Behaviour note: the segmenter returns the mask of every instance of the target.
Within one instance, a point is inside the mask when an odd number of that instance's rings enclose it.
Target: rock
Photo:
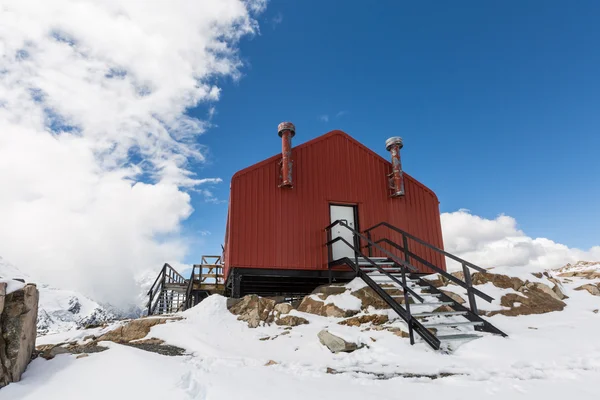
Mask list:
[[[334,284],[330,285],[323,285],[318,287],[312,291],[312,294],[317,294],[320,299],[324,300],[331,295],[341,294],[347,291],[348,289],[342,285],[338,284]]]
[[[599,309],[595,309],[594,308],[593,313],[598,314],[599,313]]]
[[[593,284],[586,284],[581,286],[574,289],[575,290],[579,291],[584,290],[588,291],[591,295],[598,296],[600,296],[600,283],[599,283],[595,285]]]
[[[266,366],[276,365],[279,364],[279,363],[273,360],[269,360],[265,365]]]
[[[227,298],[226,301],[226,306],[228,310],[230,309],[237,304],[242,301],[242,298]]]
[[[89,357],[89,354],[85,353],[83,353],[78,355],[77,354],[76,359],[77,359],[86,358],[84,357]]]
[[[516,277],[510,277],[506,275],[497,274],[489,273],[485,273],[477,272],[472,275],[472,279],[473,285],[479,285],[484,284],[490,282],[495,286],[499,288],[505,288],[503,289],[511,288],[516,291],[520,291],[518,290],[526,284],[520,279]]]
[[[554,285],[552,289],[556,294],[559,298],[560,300],[567,299],[569,297],[565,295],[562,290],[562,284],[558,279],[551,277],[547,272],[543,273],[545,274],[550,282],[554,283]]]
[[[18,382],[30,361],[35,348],[36,333],[36,327],[39,299],[39,293],[37,287],[33,284],[27,284],[21,289],[6,295],[6,284],[0,286],[0,388],[12,382]]]
[[[230,308],[230,312],[238,316],[238,320],[245,321],[250,328],[256,328],[262,323],[267,324],[273,321],[273,317],[272,312],[275,306],[275,301],[270,299],[260,297],[256,295],[246,295],[236,304]]]
[[[540,272],[535,272],[531,274],[537,278],[541,279],[543,276],[544,275]]]
[[[287,303],[279,303],[281,304],[276,304],[274,307],[274,311],[279,313],[280,314],[287,314],[293,310],[294,309],[291,304]]]
[[[568,299],[568,295],[567,297],[562,291],[559,285],[555,284],[552,289],[553,291],[557,296],[559,300],[561,300]]]
[[[440,290],[440,292],[441,292],[451,298],[451,299],[459,304],[463,304],[467,302],[459,295],[453,292],[446,290]]]
[[[442,305],[433,310],[433,312],[451,312],[455,311],[451,306],[447,305]]]
[[[5,301],[6,294],[7,284],[6,282],[0,282],[0,317],[4,309]]]
[[[392,327],[387,329],[388,331],[393,333],[393,334],[402,338],[409,338],[410,336],[408,332],[406,332],[399,328],[395,327]]]
[[[301,317],[289,315],[287,315],[281,318],[275,319],[275,323],[278,325],[283,326],[296,326],[310,323],[306,319]]]
[[[541,291],[549,295],[557,300],[562,300],[557,294],[557,293],[548,286],[542,283],[536,282],[532,283],[530,282],[525,285],[528,289],[532,289]]]
[[[48,345],[37,346],[37,351],[39,352],[39,356],[45,359],[50,360],[56,356],[62,354],[83,354],[96,353],[104,351],[109,349],[106,347],[100,346],[95,342],[87,343],[83,345],[78,345],[76,341],[72,343],[63,343]]]
[[[457,272],[453,272],[450,274],[462,281],[465,281],[464,274],[462,271],[455,271]],[[452,281],[448,280],[448,284],[454,284]]]
[[[440,275],[439,275],[435,278],[437,279],[429,279],[426,277],[422,278],[437,288],[445,286],[448,284],[448,280],[442,276]]]
[[[379,314],[371,314],[369,315],[356,316],[339,322],[338,324],[342,325],[353,326],[359,326],[363,324],[371,323],[374,325],[381,325],[388,322],[389,319],[387,315]]]
[[[111,341],[117,343],[126,343],[135,340],[141,339],[147,336],[153,326],[165,323],[170,320],[179,320],[182,318],[142,318],[127,322],[126,324],[115,329],[105,334],[98,338],[98,341]]]
[[[361,300],[361,310],[367,310],[369,306],[371,306],[376,309],[387,309],[391,307],[371,288],[367,286],[350,293]],[[394,291],[387,292],[391,295],[398,295],[402,293],[402,291],[398,289],[397,293]]]
[[[514,316],[536,314],[541,314],[556,311],[562,311],[566,305],[564,302],[559,299],[555,292],[546,285],[541,283],[531,283],[531,282],[521,288],[520,291],[523,295],[512,293],[507,294],[502,297],[500,302],[501,306],[510,308],[506,310],[499,310],[488,312],[485,315],[492,316],[498,314],[509,316]]]
[[[302,301],[298,308],[298,312],[299,311],[322,316],[331,317],[344,318],[351,317],[359,312],[355,310],[343,310],[333,304],[327,304],[322,301],[315,299],[311,296],[306,296]]]
[[[574,265],[568,264],[558,270],[560,272],[558,276],[563,277],[574,277],[588,279],[595,279],[600,278],[600,270],[598,270],[598,265],[600,265],[600,262],[579,261]],[[590,268],[576,271],[570,271],[571,268]]]
[[[329,349],[332,353],[347,352],[352,352],[358,349],[360,347],[355,343],[349,342],[338,336],[334,335],[326,330],[323,330],[318,333],[318,337],[321,343]]]

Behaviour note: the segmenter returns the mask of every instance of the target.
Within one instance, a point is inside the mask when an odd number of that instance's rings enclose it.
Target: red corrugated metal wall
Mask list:
[[[279,163],[281,156],[275,156],[236,173],[232,178],[225,244],[225,276],[227,277],[231,267],[284,269],[327,269],[326,235],[324,228],[330,223],[329,204],[334,203],[357,204],[359,228],[363,230],[382,221],[386,221],[438,247],[443,248],[439,211],[439,203],[434,193],[405,173],[405,197],[390,198],[386,176],[391,170],[391,164],[343,132],[333,131],[292,149],[294,189],[279,188]],[[445,269],[445,261],[443,257],[415,243],[409,243],[411,250]],[[375,238],[385,236],[401,244],[401,238],[383,227],[373,232]],[[424,272],[429,272],[424,266],[418,266]]]

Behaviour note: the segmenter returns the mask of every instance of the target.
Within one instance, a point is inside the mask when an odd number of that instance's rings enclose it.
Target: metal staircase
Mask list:
[[[353,229],[343,220],[337,220],[326,228],[329,265],[329,271],[338,266],[348,266],[372,289],[407,323],[411,344],[415,343],[414,332],[434,349],[447,348],[451,342],[472,340],[481,336],[477,332],[487,332],[504,336],[507,335],[479,315],[474,296],[490,302],[494,299],[472,286],[470,269],[485,273],[484,269],[429,244],[385,222],[376,225],[361,233]],[[417,262],[444,277],[467,291],[469,309],[460,304],[438,289],[421,275],[411,262]],[[413,242],[430,250],[441,254],[461,263],[463,267],[464,282],[409,250],[409,242]],[[353,250],[354,258],[346,257],[334,260],[332,254],[332,244],[342,242]],[[373,230],[384,227],[400,235],[402,239],[402,246],[385,236],[377,240],[373,240]],[[352,232],[354,239],[353,245],[340,236],[332,239],[332,228],[338,225],[344,227]],[[367,254],[363,254],[362,248],[367,248]],[[361,242],[366,244],[361,248]],[[380,255],[374,257],[375,252]],[[398,250],[401,255],[395,254]]]
[[[222,294],[224,290],[223,272],[223,268],[221,256],[202,256],[201,264],[197,264],[193,265],[190,278],[186,279],[168,264],[164,264],[155,281],[151,288],[148,292],[149,300],[147,304],[147,315],[166,314],[174,313],[185,310],[195,306],[208,296],[214,293]]]

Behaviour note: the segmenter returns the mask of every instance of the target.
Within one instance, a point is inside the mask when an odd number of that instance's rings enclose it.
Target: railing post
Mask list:
[[[147,315],[149,316],[152,315],[152,309],[151,311],[152,305],[152,303],[154,295],[152,288],[149,294],[148,311]]]
[[[358,257],[359,259],[358,253],[359,255],[359,245],[356,244],[361,242],[360,241],[356,234],[353,234],[354,242],[355,250],[354,248],[355,260],[355,264],[356,268],[355,273],[355,277],[358,277],[359,275],[360,267]]]
[[[408,316],[408,321],[407,321],[409,332],[410,341],[412,346],[414,343],[414,336],[412,324],[412,317],[410,309],[410,305],[406,279],[406,267],[401,266],[402,276],[403,292],[405,304],[405,308],[407,312]]]
[[[476,303],[475,296],[472,290],[472,283],[471,274],[469,269],[465,263],[462,263],[463,275],[464,273],[465,282],[467,285],[467,292],[469,303],[470,308],[473,314],[478,315],[478,311]]]
[[[404,255],[405,261],[410,264],[410,253],[408,247],[408,239],[406,235],[404,234],[402,234],[403,241]]]
[[[332,239],[331,230],[331,228],[327,229],[326,228],[327,238],[327,258],[328,274],[329,284],[332,284],[332,272],[331,268],[332,256],[332,244],[330,243]]]
[[[371,243],[372,239],[371,232],[369,231],[365,232],[367,233],[368,243],[367,241],[368,256],[371,257],[372,257],[372,248]]]

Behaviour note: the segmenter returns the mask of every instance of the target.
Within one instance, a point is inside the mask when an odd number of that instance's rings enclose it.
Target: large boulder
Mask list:
[[[529,282],[519,289],[520,294],[513,293],[509,293],[502,296],[500,305],[509,309],[486,312],[488,316],[499,314],[510,316],[514,316],[536,314],[540,314],[557,311],[562,311],[566,305],[563,301],[561,301],[556,293],[546,285],[542,283],[535,283]]]
[[[275,305],[275,301],[271,299],[260,297],[256,295],[247,295],[229,309],[230,312],[238,316],[238,320],[247,322],[249,328],[257,328],[261,323],[266,324],[273,322],[274,317],[272,312],[273,312]]]
[[[342,338],[331,333],[326,330],[323,330],[318,333],[318,337],[321,343],[329,349],[332,353],[347,352],[351,352],[356,350],[360,347],[355,343],[346,341]]]
[[[39,294],[37,287],[33,284],[27,284],[23,288],[7,294],[6,290],[7,286],[5,282],[0,284],[0,388],[12,382],[18,382],[30,361],[35,348],[36,332],[36,323],[38,310]]]

